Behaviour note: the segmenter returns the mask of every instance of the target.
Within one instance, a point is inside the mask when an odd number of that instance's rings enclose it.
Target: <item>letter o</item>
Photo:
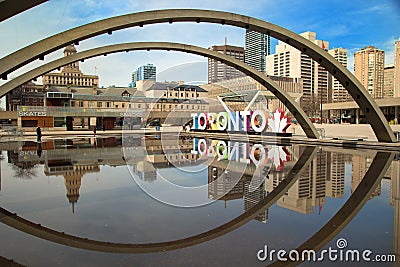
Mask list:
[[[218,112],[217,120],[217,124],[218,130],[222,131],[225,130],[226,130],[228,122],[227,114],[228,115],[226,112],[220,112],[219,114]]]
[[[267,125],[267,118],[266,114],[262,111],[261,110],[258,110],[254,111],[251,117],[251,126],[254,131],[259,133],[264,131]],[[258,115],[259,116],[260,116],[262,121],[260,126],[258,123],[256,126],[255,121]]]
[[[200,113],[197,119],[198,121],[198,129],[203,130],[205,130],[207,125],[207,119],[205,114],[204,113]],[[202,123],[203,121],[203,125]]]

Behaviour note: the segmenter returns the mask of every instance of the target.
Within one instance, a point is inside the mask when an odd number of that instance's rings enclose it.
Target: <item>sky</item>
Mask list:
[[[251,1],[245,0],[218,1],[212,0],[149,0],[145,1],[129,0],[52,0],[45,3],[17,15],[0,23],[0,58],[32,43],[66,30],[105,18],[148,10],[180,8],[210,9],[238,13],[271,22],[297,33],[312,31],[317,32],[317,39],[325,40],[330,43],[330,48],[341,47],[349,49],[349,70],[353,69],[353,52],[371,44],[385,51],[385,64],[392,64],[394,59],[394,42],[400,38],[400,0],[334,0],[328,1],[306,0],[255,0]],[[98,74],[100,86],[127,86],[131,81],[131,73],[140,66],[149,63],[156,65],[158,80],[183,80],[187,82],[199,82],[207,80],[206,58],[179,52],[157,51],[138,51],[134,52],[115,54],[87,60],[79,65],[85,74]],[[226,36],[229,45],[244,46],[244,29],[223,25],[203,23],[165,23],[167,24],[148,25],[116,31],[111,35],[105,34],[82,41],[76,48],[80,51],[101,46],[126,42],[145,41],[162,41],[187,43],[207,48],[213,45],[222,45]],[[9,78],[16,77],[26,71],[62,56],[62,49],[46,56],[45,61],[36,61],[10,74]],[[275,49],[276,40],[272,40],[272,53]],[[0,79],[0,85],[5,82]]]

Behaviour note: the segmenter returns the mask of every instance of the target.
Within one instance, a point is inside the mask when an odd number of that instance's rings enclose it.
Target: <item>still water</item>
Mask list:
[[[261,262],[256,255],[263,256],[265,247],[270,251],[283,249],[288,252],[297,248],[311,238],[309,249],[338,249],[337,239],[342,238],[346,241],[346,249],[371,250],[374,255],[400,254],[400,187],[399,156],[370,150],[349,150],[331,147],[284,146],[276,144],[250,144],[198,138],[182,138],[132,135],[128,137],[52,139],[45,139],[40,146],[33,141],[1,143],[1,180],[0,201],[1,205],[0,242],[1,264],[7,264],[11,260],[25,266],[266,266],[277,260],[276,255]],[[331,260],[326,256],[323,263],[334,266],[364,266],[366,262]],[[353,194],[353,207],[332,223],[328,223]],[[303,266],[319,266],[322,262],[304,262]],[[398,262],[386,262],[376,266],[397,266]],[[319,229],[326,229],[316,236]],[[359,185],[365,189],[356,191]]]

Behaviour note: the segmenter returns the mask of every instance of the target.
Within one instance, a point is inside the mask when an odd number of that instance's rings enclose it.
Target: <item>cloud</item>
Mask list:
[[[126,1],[116,0],[86,0],[82,1],[52,0],[0,23],[0,57],[4,56],[34,42],[62,31],[97,20],[119,15],[147,10],[173,8],[192,8],[222,10],[252,16],[281,25],[296,32],[303,32],[309,30],[317,32],[317,38],[327,40],[333,47],[343,47],[353,51],[368,45],[374,45],[387,51],[387,62],[391,61],[393,57],[394,38],[400,27],[399,13],[394,12],[393,4],[389,1],[379,4],[371,0],[360,0],[348,1],[336,0],[332,2],[322,4],[318,0],[302,1],[295,1],[283,0],[278,3],[274,1],[251,1],[251,5],[245,0],[220,1],[210,0],[150,0],[144,1],[130,0]],[[81,42],[77,49],[81,51],[103,45],[125,42],[142,41],[167,41],[187,43],[205,47],[223,43],[224,37],[228,37],[228,44],[244,46],[244,30],[234,27],[203,23],[198,24],[190,23],[174,23],[172,24],[147,25],[142,28],[134,28],[117,31],[110,35],[102,35]],[[155,64],[160,71],[171,66],[196,61],[206,62],[207,59],[183,53],[165,52],[152,52],[147,53],[139,52],[102,57],[86,61],[81,65],[83,70],[89,74],[93,74],[95,65],[100,79],[100,85],[107,86],[111,84],[122,85],[129,83],[131,74],[138,66],[149,63]],[[44,62],[38,60],[12,74],[16,75]],[[59,50],[47,56],[45,62],[62,56],[63,51]]]

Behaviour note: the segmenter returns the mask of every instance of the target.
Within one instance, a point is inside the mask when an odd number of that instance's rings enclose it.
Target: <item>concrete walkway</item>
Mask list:
[[[314,124],[317,129],[323,128],[325,132],[325,137],[328,138],[351,139],[362,139],[366,141],[378,141],[370,125],[368,124]],[[304,132],[299,125],[291,125],[287,131],[296,135],[300,135],[305,136]],[[390,125],[393,131],[400,131],[400,125]]]
[[[169,127],[162,127],[159,131],[154,128],[144,128],[132,130],[125,130],[121,129],[111,130],[97,130],[96,136],[119,135],[126,134],[150,134],[159,133],[175,133],[181,130],[181,126],[173,126]],[[66,136],[84,136],[93,137],[93,130],[75,130],[71,131],[61,130],[42,130],[42,136],[61,136],[59,137]],[[0,142],[6,142],[10,140],[23,140],[27,137],[36,137],[36,131],[31,130],[29,131],[25,131],[21,132],[17,131],[17,135],[10,132],[4,131],[0,131]]]
[[[373,149],[377,149],[395,151],[400,151],[400,142],[396,143],[386,143],[378,142],[370,126],[366,124],[357,125],[351,124],[315,124],[317,129],[322,128],[325,132],[325,138],[315,140],[307,138],[299,125],[292,125],[287,131],[293,133],[293,138],[286,137],[282,138],[274,137],[261,137],[258,135],[250,135],[250,136],[239,134],[213,133],[202,132],[190,133],[193,136],[202,136],[208,138],[231,138],[238,141],[247,139],[254,142],[265,141],[268,139],[270,141],[285,142],[289,144],[296,144],[321,145]],[[97,131],[96,136],[101,137],[113,136],[125,134],[140,134],[138,135],[161,133],[180,133],[182,127],[178,126],[162,127],[159,132],[154,128],[145,128],[133,130],[125,130],[119,129],[115,130]],[[89,130],[60,131],[55,130],[41,132],[44,138],[63,138],[86,137],[93,137],[93,131]],[[36,132],[31,130],[23,133],[23,135],[10,135],[6,132],[1,132],[0,142],[31,140],[36,139]],[[400,125],[392,125],[393,131],[400,131]]]

